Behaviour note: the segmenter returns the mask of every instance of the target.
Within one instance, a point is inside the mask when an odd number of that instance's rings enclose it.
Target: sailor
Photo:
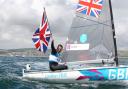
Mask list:
[[[61,62],[63,61],[59,58],[60,56],[61,51],[62,53],[63,47],[60,43],[57,47],[57,49],[55,49],[54,44],[54,39],[52,39],[51,48],[51,53],[49,57],[49,63],[50,69],[51,71],[60,70],[68,69],[69,68],[65,65],[66,64]]]

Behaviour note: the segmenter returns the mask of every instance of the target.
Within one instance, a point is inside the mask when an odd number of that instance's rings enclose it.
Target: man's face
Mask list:
[[[59,45],[58,44],[57,51],[58,52],[60,53],[63,49],[63,47]]]

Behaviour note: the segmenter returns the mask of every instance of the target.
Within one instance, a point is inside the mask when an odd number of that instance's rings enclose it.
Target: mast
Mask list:
[[[115,34],[115,30],[114,21],[112,8],[111,0],[109,0],[110,11],[111,19],[112,27],[113,31],[113,35],[114,45],[115,53],[115,57],[114,61],[116,62],[116,66],[118,66],[118,58],[117,47]]]

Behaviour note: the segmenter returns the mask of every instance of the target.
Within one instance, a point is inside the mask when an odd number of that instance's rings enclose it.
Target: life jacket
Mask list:
[[[59,58],[60,54],[58,53],[54,54],[56,55],[50,54],[49,58],[49,62],[54,62],[58,63],[61,62],[61,59]]]

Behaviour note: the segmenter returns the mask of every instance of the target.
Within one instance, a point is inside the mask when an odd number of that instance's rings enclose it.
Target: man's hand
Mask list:
[[[50,35],[52,41],[54,41],[53,35],[51,33],[51,37]]]
[[[66,62],[62,63],[58,63],[61,65],[66,65]]]

